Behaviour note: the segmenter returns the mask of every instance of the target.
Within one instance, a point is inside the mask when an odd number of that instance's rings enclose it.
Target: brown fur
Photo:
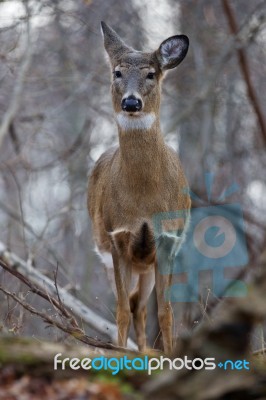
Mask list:
[[[169,353],[172,348],[172,320],[170,303],[164,300],[164,290],[169,284],[171,277],[160,275],[157,270],[155,244],[151,220],[154,214],[176,210],[188,210],[190,206],[189,196],[184,193],[187,182],[177,155],[164,142],[159,120],[160,96],[160,83],[165,69],[174,67],[180,60],[169,59],[169,66],[162,64],[160,49],[153,53],[138,52],[128,47],[111,28],[103,24],[105,47],[109,55],[112,69],[119,68],[122,74],[122,79],[113,79],[112,88],[113,105],[115,113],[121,113],[121,101],[126,92],[134,92],[141,96],[144,105],[142,111],[143,115],[151,112],[155,114],[155,121],[149,129],[123,129],[118,123],[119,146],[107,150],[98,160],[92,172],[89,182],[88,208],[93,224],[94,238],[100,251],[111,252],[113,259],[118,300],[117,311],[117,321],[119,334],[118,343],[125,347],[130,321],[130,308],[133,313],[133,320],[140,350],[144,350],[146,345],[145,331],[146,305],[152,286],[150,277],[155,273],[155,282],[157,294],[159,323],[162,331],[165,351]],[[139,273],[139,285],[130,297],[129,289],[132,273]],[[151,70],[155,72],[155,77],[151,80],[147,79],[147,73]],[[173,46],[176,42],[170,37],[169,44]],[[130,118],[137,118],[134,114]]]

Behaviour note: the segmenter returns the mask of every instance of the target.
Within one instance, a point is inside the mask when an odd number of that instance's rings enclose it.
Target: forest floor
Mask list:
[[[66,345],[59,343],[53,343],[15,336],[11,337],[5,336],[0,338],[0,400],[85,400],[89,399],[98,400],[142,399],[141,390],[142,385],[150,379],[146,371],[135,371],[123,370],[116,374],[112,370],[91,371],[82,369],[76,370],[71,369],[67,364],[64,370],[59,367],[56,371],[54,368],[54,358],[55,354],[61,353],[63,358],[69,357],[83,359],[84,357],[92,359],[96,357],[122,357],[116,353],[111,353],[110,351],[99,349],[92,350],[86,346],[81,345]]]
[[[145,400],[232,400],[266,400],[266,352],[254,354],[250,353],[239,353],[236,340],[233,347],[238,353],[224,351],[228,336],[226,331],[222,336],[220,332],[218,338],[207,344],[216,357],[225,352],[234,358],[239,359],[246,358],[252,367],[248,370],[239,370],[233,369],[224,370],[217,367],[212,371],[200,370],[189,371],[185,369],[180,371],[169,371],[167,365],[163,373],[159,371],[152,371],[150,376],[147,370],[130,370],[126,368],[119,368],[119,372],[113,368],[95,370],[76,369],[70,368],[71,361],[66,361],[65,368],[61,368],[63,359],[78,360],[80,365],[81,360],[90,359],[121,359],[125,357],[129,360],[158,357],[162,354],[155,352],[146,355],[138,353],[129,353],[90,347],[85,345],[78,345],[55,343],[17,336],[0,336],[0,400]],[[204,359],[206,354],[206,332],[203,331],[189,343],[189,347],[183,342],[182,347],[189,358],[199,357]],[[55,368],[55,358],[58,354],[57,368]]]

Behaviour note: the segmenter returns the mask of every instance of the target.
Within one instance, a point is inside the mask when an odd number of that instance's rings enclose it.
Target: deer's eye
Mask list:
[[[147,76],[147,79],[151,79],[150,80],[154,79],[155,75],[155,73],[153,72],[149,72]]]
[[[114,71],[114,76],[117,78],[121,78],[122,77],[122,73],[119,71]]]

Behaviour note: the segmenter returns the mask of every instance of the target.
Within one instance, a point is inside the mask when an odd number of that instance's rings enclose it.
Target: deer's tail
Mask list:
[[[116,249],[120,255],[136,264],[150,264],[154,262],[155,258],[156,250],[154,236],[153,231],[150,225],[147,221],[142,221],[140,225],[133,231],[129,230],[126,228],[120,228],[109,233],[111,237],[114,245]]]
[[[154,236],[153,231],[148,222],[144,221],[134,234],[131,237],[130,249],[132,256],[133,261],[146,263],[148,264],[153,262],[155,258],[155,254],[156,252]]]

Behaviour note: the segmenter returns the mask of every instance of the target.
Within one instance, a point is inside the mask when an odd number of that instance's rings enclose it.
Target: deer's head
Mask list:
[[[160,83],[165,71],[174,68],[181,63],[187,54],[189,43],[189,39],[184,35],[178,35],[170,37],[162,42],[158,49],[153,52],[146,52],[138,51],[126,45],[116,32],[103,22],[101,22],[104,39],[104,45],[109,57],[112,70],[112,95],[113,105],[117,121],[122,129],[128,129],[132,126],[138,129],[142,128],[147,129],[151,126],[159,114],[160,100]]]

